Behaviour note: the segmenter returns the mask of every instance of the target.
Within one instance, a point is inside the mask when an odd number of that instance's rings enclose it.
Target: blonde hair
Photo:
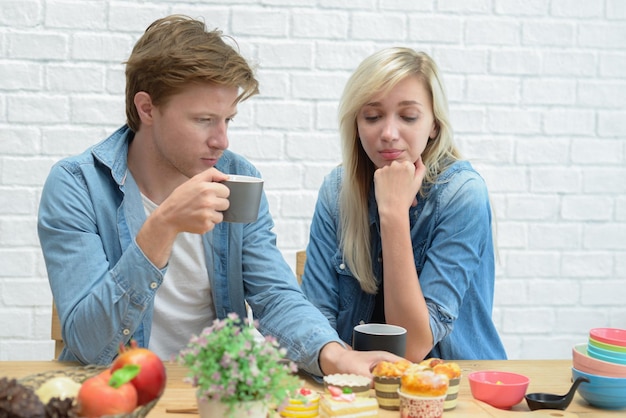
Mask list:
[[[368,57],[359,65],[346,84],[339,106],[339,127],[342,145],[344,175],[340,195],[341,248],[345,262],[365,292],[372,294],[377,293],[377,281],[373,273],[371,257],[371,240],[368,213],[368,198],[376,168],[365,152],[358,137],[357,116],[362,107],[375,95],[388,92],[399,82],[409,76],[417,76],[424,84],[432,98],[434,119],[437,129],[437,136],[429,140],[422,155],[422,160],[426,167],[426,174],[420,194],[425,195],[430,185],[435,183],[439,174],[455,161],[461,158],[460,153],[453,141],[453,135],[449,120],[447,99],[438,69],[435,63],[426,53],[418,52],[408,48],[396,47],[381,50]]]
[[[258,93],[258,83],[250,66],[238,51],[224,41],[226,37],[219,30],[207,31],[204,23],[183,15],[173,15],[154,21],[135,45],[129,58],[126,62],[126,108],[127,122],[131,130],[135,132],[139,129],[140,119],[134,104],[134,97],[137,92],[143,91],[148,93],[155,105],[165,104],[168,99],[192,83],[210,83],[240,88],[241,92],[235,102],[240,102]]]

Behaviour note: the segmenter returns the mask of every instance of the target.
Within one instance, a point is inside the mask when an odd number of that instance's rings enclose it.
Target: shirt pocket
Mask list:
[[[343,255],[341,252],[337,252],[333,257],[332,264],[335,270],[337,277],[340,307],[340,311],[344,311],[351,308],[354,302],[356,291],[360,291],[360,286],[358,282],[343,259]]]

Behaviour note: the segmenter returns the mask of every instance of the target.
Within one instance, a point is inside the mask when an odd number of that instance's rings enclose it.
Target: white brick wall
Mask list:
[[[41,187],[51,164],[102,139],[124,121],[124,83],[122,63],[137,38],[150,22],[171,12],[201,17],[237,40],[244,55],[257,65],[262,94],[241,105],[231,131],[231,148],[249,157],[263,172],[281,249],[293,267],[295,250],[305,247],[318,187],[323,177],[341,158],[336,129],[336,105],[346,79],[361,59],[379,48],[392,45],[408,46],[431,53],[441,66],[450,99],[453,124],[463,151],[488,181],[497,218],[498,263],[494,317],[511,358],[569,358],[572,344],[584,341],[589,328],[599,326],[626,327],[626,81],[626,3],[621,0],[353,0],[241,0],[229,1],[0,0],[0,360],[49,359],[53,354],[49,325],[51,296],[36,233],[36,215]]]

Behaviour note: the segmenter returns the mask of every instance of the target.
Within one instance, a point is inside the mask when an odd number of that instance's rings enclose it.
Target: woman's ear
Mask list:
[[[439,133],[439,127],[437,121],[433,121],[433,123],[431,131],[429,135],[429,139],[435,139]]]
[[[142,124],[151,125],[153,120],[153,116],[152,113],[155,108],[152,102],[149,94],[143,91],[135,93],[134,100],[134,104],[136,108]]]

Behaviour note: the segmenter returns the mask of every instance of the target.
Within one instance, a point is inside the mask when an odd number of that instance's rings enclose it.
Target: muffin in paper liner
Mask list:
[[[435,373],[444,374],[449,377],[449,386],[446,395],[447,395],[444,404],[444,410],[450,410],[455,408],[457,404],[459,387],[462,372],[460,366],[456,363],[452,362],[448,362],[438,358],[430,358],[419,363],[422,365],[431,368]]]
[[[438,374],[429,369],[425,370],[415,369],[416,370],[409,369],[401,378],[401,382],[400,389],[402,393],[417,396],[434,397],[441,396],[445,397],[449,386],[449,378],[443,374]]]
[[[449,380],[449,385],[448,389],[444,403],[444,410],[449,410],[453,409],[457,406],[460,383],[461,377],[457,377]]]
[[[411,367],[416,367],[413,363],[405,359],[396,362],[380,361],[372,371],[374,378],[374,387],[376,395],[380,408],[390,410],[399,410],[400,406],[400,399],[398,395],[398,390],[400,387],[401,377],[405,371]]]
[[[376,397],[380,408],[388,410],[399,410],[400,406],[400,399],[398,394],[398,390],[400,387],[401,377],[374,376],[374,385]]]
[[[444,413],[444,407],[445,395],[441,396],[416,396],[403,393],[399,389],[400,403],[400,418],[442,418]]]

